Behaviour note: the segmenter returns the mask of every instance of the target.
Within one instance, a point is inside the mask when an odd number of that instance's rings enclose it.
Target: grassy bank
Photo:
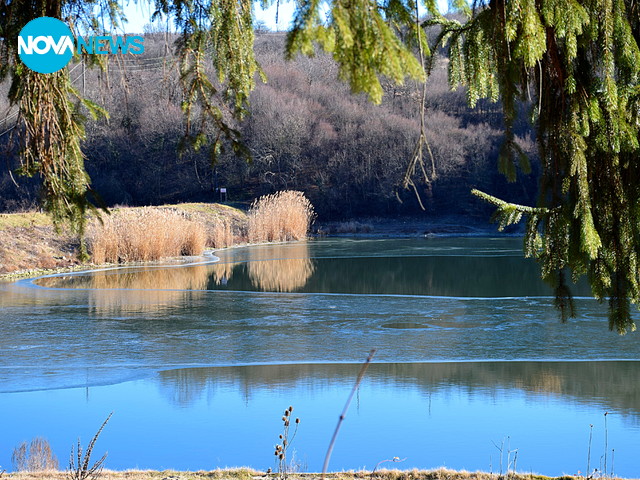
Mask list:
[[[200,471],[193,472],[175,471],[130,470],[126,471],[103,471],[99,478],[103,480],[271,480],[276,480],[280,477],[276,473],[269,474],[248,469],[230,469],[228,470]],[[437,469],[428,471],[416,470],[381,470],[374,473],[370,472],[348,472],[330,473],[325,476],[329,480],[506,480],[508,476],[481,472],[471,472]],[[59,472],[37,472],[31,473],[25,472],[6,474],[1,478],[10,478],[18,480],[67,480],[67,472]],[[559,477],[548,477],[536,474],[510,473],[507,480],[557,480],[584,479],[584,477],[565,476]],[[287,475],[288,480],[320,480],[320,473],[292,473]],[[617,477],[607,477],[608,480],[612,480]]]
[[[58,268],[70,268],[78,265],[77,256],[77,243],[73,237],[62,233],[56,233],[48,216],[38,212],[24,212],[26,213],[0,214],[0,275],[12,274],[17,275],[27,270],[47,271]]]
[[[124,207],[112,209],[110,215],[102,215],[102,222],[95,218],[89,220],[88,240],[92,264],[154,261],[163,258],[185,255],[199,255],[207,248],[220,248],[248,243],[299,240],[306,236],[314,216],[312,206],[300,192],[286,191],[257,199],[247,213],[223,204],[190,203],[152,207]],[[80,264],[77,258],[78,243],[75,237],[55,231],[49,217],[39,212],[0,214],[0,278],[8,279],[29,275],[85,267],[90,264]]]
[[[37,212],[21,212],[23,213],[0,214],[0,278],[8,279],[74,269],[86,268],[89,264],[82,264],[77,260],[78,246],[77,238],[62,232],[57,233],[47,215]],[[151,210],[158,215],[151,215],[156,220],[160,217],[181,219],[198,224],[206,236],[198,247],[205,246],[218,248],[245,241],[248,218],[246,213],[238,209],[219,204],[188,203],[155,207]],[[112,215],[104,216],[105,224],[114,227],[118,225],[117,219],[134,219],[150,212],[149,208],[124,207],[112,209]],[[148,230],[139,229],[134,232],[142,238],[157,241],[158,230],[152,233]],[[105,256],[104,251],[109,243],[102,243],[103,252],[97,263],[115,260]],[[99,226],[94,224],[93,233]],[[115,233],[113,228],[108,233]],[[173,230],[181,234],[181,230]],[[157,226],[163,225],[161,221]],[[176,255],[184,252],[178,251]]]

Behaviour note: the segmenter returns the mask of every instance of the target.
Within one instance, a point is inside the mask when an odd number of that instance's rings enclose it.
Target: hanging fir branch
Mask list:
[[[596,299],[609,299],[609,326],[622,334],[635,328],[628,304],[640,302],[640,280],[637,261],[640,250],[640,171],[637,159],[640,154],[639,82],[640,78],[640,19],[635,0],[493,0],[476,6],[465,24],[442,18],[435,5],[430,6],[433,17],[429,24],[441,25],[439,45],[446,45],[451,56],[449,74],[452,85],[466,85],[469,104],[474,105],[480,97],[502,100],[506,130],[506,140],[500,153],[499,166],[510,180],[514,180],[516,159],[526,169],[526,159],[513,140],[512,128],[517,103],[531,87],[535,90],[532,115],[543,169],[538,207],[532,208],[509,203],[479,192],[473,192],[498,207],[495,216],[501,227],[520,221],[523,216],[528,217],[525,239],[525,253],[539,259],[543,277],[556,291],[556,303],[564,319],[575,314],[569,288],[565,283],[565,273],[570,274],[573,281],[586,274]]]
[[[65,225],[80,236],[80,257],[86,260],[87,256],[84,240],[87,210],[94,210],[97,197],[91,198],[93,193],[89,185],[89,178],[84,167],[84,155],[81,148],[81,143],[85,136],[84,124],[87,114],[95,118],[106,115],[105,111],[94,103],[84,98],[71,85],[68,68],[52,74],[37,73],[24,66],[19,59],[17,49],[17,37],[23,26],[33,19],[42,16],[60,18],[65,14],[69,16],[73,13],[75,24],[89,26],[90,6],[82,2],[42,1],[30,2],[16,0],[0,2],[0,80],[10,75],[11,81],[9,93],[10,102],[18,106],[17,134],[19,138],[21,166],[17,172],[29,176],[41,176],[43,206],[51,215],[57,230]]]
[[[299,52],[309,55],[314,53],[314,42],[318,42],[325,50],[332,53],[339,66],[339,76],[350,84],[353,93],[365,92],[374,103],[380,103],[384,94],[379,77],[384,76],[400,84],[408,77],[423,80],[425,76],[424,71],[415,55],[399,37],[390,24],[389,20],[402,18],[399,12],[404,11],[405,18],[413,19],[412,11],[413,1],[403,2],[396,0],[392,8],[388,8],[389,2],[377,2],[373,0],[335,0],[330,3],[330,13],[326,22],[321,19],[320,8],[323,3],[318,0],[305,0],[297,9],[293,27],[287,36],[286,53],[289,58]],[[389,12],[394,15],[388,19],[384,18],[383,12]],[[413,28],[411,22],[408,28]]]

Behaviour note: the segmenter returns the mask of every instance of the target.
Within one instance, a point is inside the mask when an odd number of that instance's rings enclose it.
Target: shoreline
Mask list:
[[[534,473],[516,472],[510,471],[502,474],[479,471],[475,472],[438,468],[429,470],[409,469],[405,470],[397,469],[390,470],[329,472],[323,476],[329,480],[575,480],[583,480],[602,477],[586,477],[582,475],[570,475],[548,476]],[[322,480],[322,473],[288,473],[283,477],[276,472],[268,473],[246,468],[226,468],[208,471],[148,470],[127,470],[117,471],[105,469],[97,478],[105,480],[279,480],[284,478],[290,480]],[[28,472],[16,472],[0,474],[0,478],[9,478],[17,480],[59,480],[68,479],[68,471],[58,471]],[[637,479],[612,476],[605,476],[606,480],[637,480]]]
[[[26,212],[24,213],[0,214],[0,282],[10,282],[25,278],[78,271],[96,268],[130,265],[141,262],[107,263],[80,262],[77,257],[78,242],[76,237],[63,233],[57,233],[49,217],[39,212]],[[153,207],[162,210],[179,211],[185,216],[199,222],[211,237],[217,224],[228,226],[235,237],[239,236],[246,223],[246,213],[226,205],[218,204],[181,204]],[[132,210],[147,207],[123,207]],[[208,244],[205,252],[213,247]],[[143,262],[148,264],[153,262]]]
[[[52,226],[43,214],[33,213],[0,214],[0,246],[4,246],[4,251],[0,251],[4,256],[18,256],[21,250],[26,250],[25,245],[40,252],[25,259],[23,268],[10,268],[5,265],[7,261],[0,256],[0,283],[14,282],[21,279],[120,266],[151,265],[155,262],[139,262],[95,264],[90,262],[80,263],[75,256],[76,240],[65,234],[55,234]],[[486,237],[496,236],[517,236],[521,235],[516,229],[507,233],[498,231],[494,224],[469,217],[457,216],[437,217],[372,218],[366,217],[344,221],[324,222],[315,225],[309,238],[388,238]],[[201,210],[208,207],[215,213],[205,221],[211,222],[213,217],[220,218],[228,218],[238,223],[238,216],[244,213],[224,205],[213,204],[202,207],[186,204],[185,211],[197,211],[201,219],[208,214]],[[208,252],[263,244],[239,242],[227,246],[216,248],[208,245],[203,255]],[[5,245],[12,236],[21,241],[11,249]],[[161,261],[164,263],[185,257],[167,257]],[[10,226],[3,225],[10,217],[14,217],[13,222],[9,221]],[[178,206],[163,206],[157,208],[182,208]]]

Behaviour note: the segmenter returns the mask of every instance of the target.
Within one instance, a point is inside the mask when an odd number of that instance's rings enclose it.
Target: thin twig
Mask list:
[[[607,422],[607,418],[608,412],[605,412],[604,415],[605,436],[605,443],[604,464],[604,474],[606,478],[607,472],[607,463],[608,443],[608,435]]]
[[[348,398],[344,408],[340,416],[325,457],[321,478],[323,480],[325,480],[327,470],[332,451],[338,435],[340,428],[348,410],[351,402],[357,390],[376,351],[376,349],[372,349],[361,368],[353,388]]]
[[[590,468],[591,454],[591,449],[593,430],[593,424],[590,424],[590,430],[588,448],[587,468],[586,473],[588,478],[592,477],[591,476]]]
[[[399,463],[403,462],[407,460],[407,457],[400,459],[400,458],[396,456],[391,459],[386,459],[381,461],[376,465],[371,473],[372,477],[374,475],[380,465],[384,463],[390,462]]]

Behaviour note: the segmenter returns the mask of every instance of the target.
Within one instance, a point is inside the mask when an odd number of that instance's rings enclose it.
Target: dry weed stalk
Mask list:
[[[399,463],[406,461],[407,459],[406,457],[402,459],[396,456],[394,456],[394,457],[390,459],[386,459],[379,462],[378,462],[374,468],[371,473],[371,476],[375,475],[376,472],[380,466],[381,465],[388,462]]]
[[[83,453],[82,446],[78,438],[77,449],[74,453],[74,447],[72,447],[69,461],[68,476],[69,480],[94,480],[98,478],[102,471],[107,456],[107,452],[97,461],[92,465],[90,465],[90,458],[97,439],[113,414],[112,411],[102,424],[87,446],[86,452]]]
[[[102,224],[93,226],[90,236],[90,246],[94,263],[113,263],[137,261],[148,261],[157,260],[163,257],[169,257],[181,255],[200,255],[206,246],[207,237],[204,227],[175,211],[165,209],[145,207],[145,208],[125,210],[118,212],[105,219]]]
[[[249,212],[248,232],[249,242],[253,243],[298,240],[305,238],[315,215],[312,205],[302,192],[296,191],[282,191],[273,194],[264,196],[254,201]]]
[[[279,478],[285,480],[289,470],[287,463],[287,452],[291,445],[297,433],[298,428],[300,421],[299,417],[295,419],[295,429],[292,436],[289,436],[289,432],[292,416],[293,407],[289,406],[284,412],[282,419],[283,423],[283,433],[279,435],[280,443],[275,446],[275,454],[278,467],[278,474]]]

